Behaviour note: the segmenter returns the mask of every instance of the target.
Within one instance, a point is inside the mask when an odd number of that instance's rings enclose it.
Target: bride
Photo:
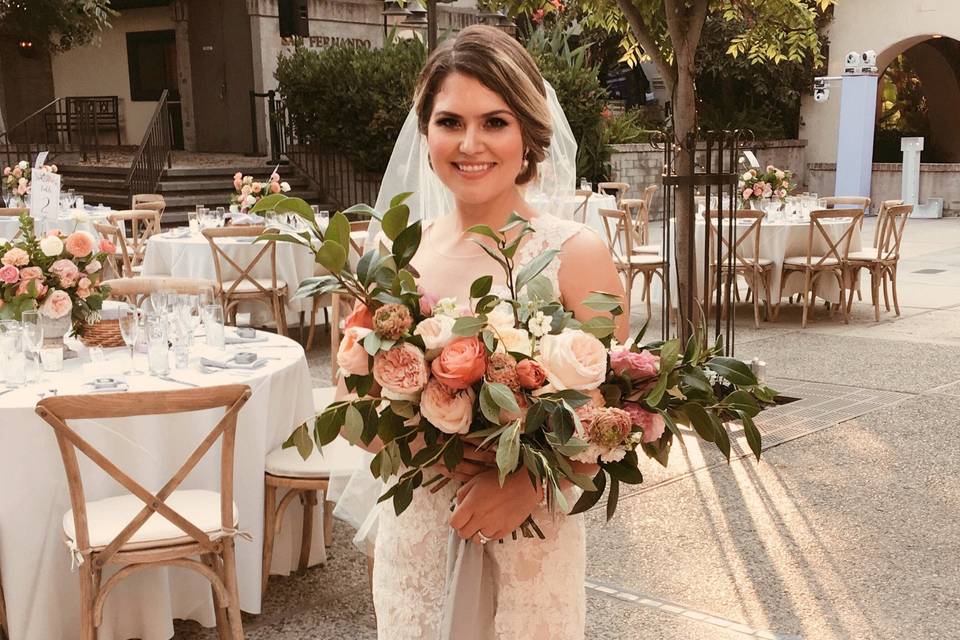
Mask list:
[[[502,271],[465,230],[478,223],[501,228],[513,211],[530,220],[535,229],[520,248],[517,262],[521,264],[550,248],[561,248],[560,256],[546,271],[565,306],[582,322],[597,314],[581,303],[591,291],[624,292],[607,248],[598,235],[581,225],[532,208],[523,193],[534,182],[556,136],[545,82],[531,57],[518,42],[493,27],[472,26],[434,50],[420,76],[415,93],[411,149],[406,149],[403,134],[394,153],[422,154],[428,167],[424,172],[445,191],[432,198],[422,178],[396,191],[416,191],[424,222],[422,242],[412,264],[420,275],[419,286],[430,295],[468,300],[470,284],[479,276],[493,274],[495,283],[505,284]],[[381,510],[375,545],[373,590],[380,640],[431,639],[441,637],[447,569],[447,545],[451,528],[463,539],[484,545],[484,562],[490,567],[492,604],[471,623],[479,639],[572,640],[584,638],[585,598],[584,585],[585,549],[583,516],[550,515],[522,468],[500,486],[488,452],[473,452],[451,473],[441,465],[436,470],[456,479],[437,492],[416,491],[411,506],[398,517],[389,506]],[[546,539],[512,539],[511,535],[531,513]],[[626,340],[628,317],[618,316],[617,338]],[[450,209],[431,211],[426,206],[442,207],[445,201]],[[379,449],[379,440],[372,441],[371,450]]]

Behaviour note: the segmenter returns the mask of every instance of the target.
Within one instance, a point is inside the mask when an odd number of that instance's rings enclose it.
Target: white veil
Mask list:
[[[387,210],[391,199],[399,193],[414,192],[405,202],[410,208],[410,221],[420,220],[427,221],[453,211],[453,197],[429,166],[427,139],[419,130],[416,112],[411,108],[398,137],[381,185],[375,207],[381,214]],[[538,177],[526,186],[524,197],[537,210],[560,217],[572,218],[573,207],[564,206],[564,199],[575,196],[577,143],[553,87],[544,81],[552,122],[552,135],[545,159],[538,166]],[[363,467],[351,474],[331,477],[328,500],[337,502],[333,514],[358,529],[353,542],[363,551],[371,555],[376,534],[379,510],[392,502],[376,503],[386,485],[372,475],[368,467],[374,454],[366,454]],[[365,250],[370,248],[382,228],[375,218],[370,225]]]

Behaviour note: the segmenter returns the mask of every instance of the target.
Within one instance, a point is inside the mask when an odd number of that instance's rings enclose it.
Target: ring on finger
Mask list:
[[[482,531],[478,531],[477,535],[481,544],[485,545],[486,544],[492,540],[492,538],[488,538],[488,537],[484,535]]]

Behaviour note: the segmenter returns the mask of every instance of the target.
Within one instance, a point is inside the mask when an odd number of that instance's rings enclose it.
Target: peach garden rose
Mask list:
[[[64,244],[67,251],[72,255],[79,258],[86,257],[92,253],[94,248],[94,240],[90,234],[82,231],[76,231],[68,236]]]
[[[46,299],[41,306],[40,310],[43,315],[51,319],[59,319],[69,314],[73,307],[69,294],[61,290],[53,290]]]
[[[362,327],[349,327],[344,332],[336,357],[338,368],[348,375],[358,375],[363,376],[369,374],[369,355],[363,346],[363,340],[372,330]]]
[[[384,352],[378,352],[374,359],[373,373],[375,381],[381,386],[383,396],[389,399],[402,400],[415,400],[423,389],[427,382],[428,376],[427,366],[424,354],[419,348],[409,343],[401,343]]]
[[[432,379],[427,385],[421,397],[420,406],[421,415],[437,428],[445,433],[452,434],[466,434],[469,430],[473,417],[473,408],[476,395],[473,389],[469,387],[459,390],[448,387],[436,379]]]
[[[546,371],[547,379],[556,390],[571,389],[585,391],[597,388],[606,378],[607,352],[602,342],[594,336],[581,330],[572,330],[568,329],[557,335],[547,335],[542,338],[540,344],[541,352],[538,359]]]

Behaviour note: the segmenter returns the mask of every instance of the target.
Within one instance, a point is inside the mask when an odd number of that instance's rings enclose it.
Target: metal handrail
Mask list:
[[[35,111],[4,131],[0,133],[0,152],[8,165],[22,158],[24,154],[31,156],[40,151],[79,151],[85,161],[91,148],[95,152],[96,160],[100,160],[99,128],[101,115],[97,108],[97,102],[109,101],[112,106],[104,115],[108,118],[106,126],[115,128],[117,132],[117,144],[119,144],[119,117],[117,96],[88,96],[80,97],[56,98]]]
[[[170,156],[172,145],[172,136],[168,105],[168,90],[164,90],[161,95],[130,168],[125,183],[131,199],[135,193],[155,193],[164,170],[164,164],[168,169],[172,166]]]

